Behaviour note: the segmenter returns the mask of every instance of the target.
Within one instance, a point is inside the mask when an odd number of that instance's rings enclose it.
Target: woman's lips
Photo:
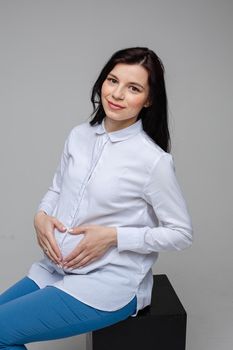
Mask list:
[[[110,108],[112,109],[119,110],[124,108],[126,108],[119,105],[113,103],[109,101],[107,101]]]

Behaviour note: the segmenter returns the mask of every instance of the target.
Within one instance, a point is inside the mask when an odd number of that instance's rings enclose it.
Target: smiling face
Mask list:
[[[143,66],[136,64],[131,65],[127,64],[119,63],[110,72],[103,83],[101,91],[101,101],[106,115],[105,120],[105,127],[108,132],[115,131],[129,126],[135,122],[142,108],[149,106],[149,95],[148,72]]]

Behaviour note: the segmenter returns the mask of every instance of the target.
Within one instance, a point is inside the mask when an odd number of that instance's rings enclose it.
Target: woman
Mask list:
[[[91,100],[94,108],[91,122],[85,122],[73,128],[67,138],[59,165],[54,176],[52,184],[40,203],[34,222],[38,242],[44,253],[44,259],[33,264],[28,275],[0,296],[0,349],[25,349],[24,343],[66,337],[102,328],[131,316],[136,316],[139,310],[150,304],[153,279],[151,268],[157,259],[160,251],[186,249],[192,242],[192,226],[185,202],[176,179],[172,157],[169,152],[170,137],[168,128],[167,105],[163,65],[155,53],[147,48],[137,47],[118,51],[110,59],[104,67],[93,87]]]

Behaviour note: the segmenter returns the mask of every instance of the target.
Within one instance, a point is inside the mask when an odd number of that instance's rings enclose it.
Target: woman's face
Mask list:
[[[118,63],[107,76],[102,86],[101,93],[101,100],[106,116],[106,124],[117,130],[119,128],[126,127],[134,123],[137,119],[137,117],[143,107],[149,107],[149,102],[148,100],[149,94],[148,73],[146,69],[140,65],[136,64],[129,65],[128,64]],[[115,130],[107,130],[111,132]]]

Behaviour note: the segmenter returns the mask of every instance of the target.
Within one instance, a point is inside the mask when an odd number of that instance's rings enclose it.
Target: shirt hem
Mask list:
[[[118,307],[110,310],[105,308],[101,308],[97,305],[93,303],[88,303],[82,298],[76,297],[78,296],[64,288],[60,287],[62,286],[58,286],[55,284],[49,284],[49,286],[52,286],[56,288],[61,290],[71,296],[90,307],[97,309],[101,311],[103,311],[112,312],[117,311],[125,306],[133,300],[136,295],[137,298],[136,292],[133,296],[129,301]]]

